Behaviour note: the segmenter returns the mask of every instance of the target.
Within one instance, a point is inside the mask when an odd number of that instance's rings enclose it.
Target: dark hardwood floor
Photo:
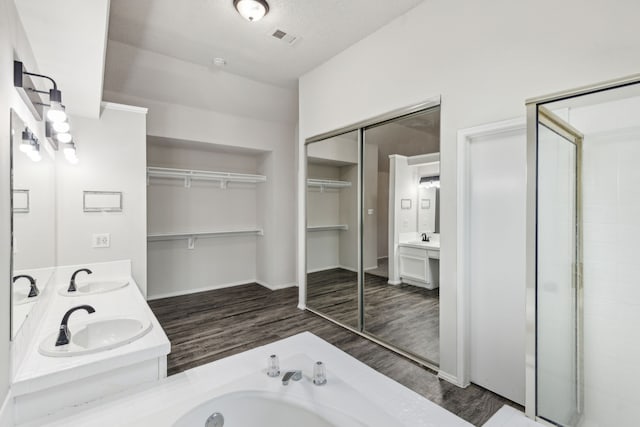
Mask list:
[[[504,404],[522,408],[474,384],[464,390],[438,378],[434,373],[372,342],[309,312],[297,309],[298,288],[271,291],[254,283],[230,288],[152,301],[149,304],[166,332],[172,344],[172,351],[168,358],[168,370],[170,375],[306,331],[311,332],[375,369],[475,425],[482,425]]]
[[[389,285],[386,277],[366,273],[364,285],[365,331],[390,344],[428,360],[439,365],[439,289],[431,290],[406,284],[396,285]],[[307,306],[353,328],[357,328],[358,305],[357,292],[357,273],[339,268],[307,274]]]

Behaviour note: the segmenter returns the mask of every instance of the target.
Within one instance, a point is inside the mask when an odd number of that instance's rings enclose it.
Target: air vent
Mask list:
[[[286,32],[285,32],[281,30],[275,30],[272,35],[274,37],[278,39],[282,39],[286,36]]]
[[[269,35],[274,38],[282,41],[291,46],[293,45],[301,39],[301,37],[288,33],[280,29],[275,28],[277,29],[272,30]]]

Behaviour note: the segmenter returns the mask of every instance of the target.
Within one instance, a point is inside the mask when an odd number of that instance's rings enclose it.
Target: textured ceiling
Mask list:
[[[298,78],[305,73],[419,4],[421,0],[268,0],[271,8],[269,14],[259,22],[249,23],[236,13],[232,0],[111,0],[109,39],[186,61],[212,67],[213,58],[221,57],[227,60],[225,71],[267,83],[289,87],[295,86]],[[301,38],[292,46],[270,36],[276,28]]]

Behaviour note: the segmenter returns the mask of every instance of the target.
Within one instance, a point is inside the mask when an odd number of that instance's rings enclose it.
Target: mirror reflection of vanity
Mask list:
[[[396,179],[395,193],[400,193],[400,214],[403,219],[396,230],[397,236],[393,236],[398,243],[393,257],[395,261],[393,273],[390,278],[390,283],[404,283],[433,290],[439,287],[439,262],[440,246],[439,219],[440,166],[439,153],[429,154],[404,158],[394,157],[395,166],[394,171],[406,179]]]
[[[10,111],[11,134],[12,178],[12,220],[13,224],[12,265],[13,270],[11,288],[12,316],[11,320],[12,338],[18,334],[23,324],[47,288],[56,264],[55,215],[55,158],[46,141],[38,141],[40,147],[39,154],[29,153],[29,129],[15,111]]]
[[[440,100],[344,129],[307,140],[307,296],[306,305],[309,310],[385,345],[424,365],[434,367],[439,364],[439,270],[440,248],[439,186],[440,168]]]

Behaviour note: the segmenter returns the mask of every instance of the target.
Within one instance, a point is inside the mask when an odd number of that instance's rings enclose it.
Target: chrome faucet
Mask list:
[[[293,371],[289,371],[285,373],[282,379],[282,385],[285,385],[284,386],[288,385],[290,380],[298,381],[301,380],[302,376],[302,372],[299,370],[295,370]]]
[[[30,290],[28,296],[28,298],[33,298],[39,295],[39,290],[36,285],[36,281],[32,276],[26,275],[18,275],[14,277],[13,278],[13,283],[15,283],[18,279],[25,278],[23,279],[28,279],[30,283]]]
[[[92,274],[92,271],[86,268],[81,269],[77,270],[72,274],[70,281],[69,288],[68,286],[67,292],[75,292],[77,291],[75,279],[77,274],[81,272],[85,272],[88,274]]]
[[[63,317],[59,330],[59,334],[56,343],[56,347],[68,344],[71,337],[70,332],[68,328],[68,322],[70,315],[74,312],[78,310],[86,310],[90,314],[95,312],[95,310],[92,306],[88,305],[81,305],[72,308],[67,311]]]

